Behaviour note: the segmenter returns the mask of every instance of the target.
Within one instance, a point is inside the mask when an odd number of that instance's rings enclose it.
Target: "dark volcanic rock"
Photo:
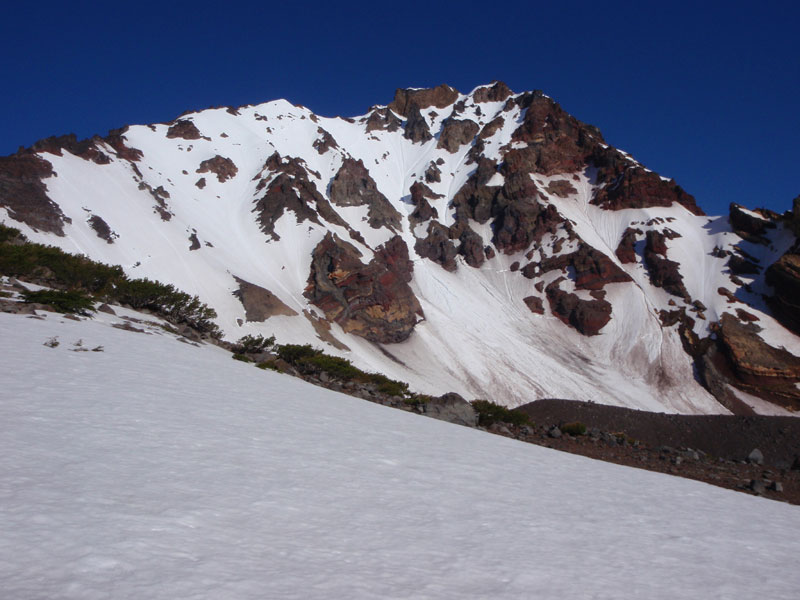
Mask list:
[[[756,211],[749,211],[740,205],[731,202],[729,209],[729,221],[733,231],[743,238],[754,243],[769,244],[769,241],[766,237],[768,230],[776,227],[775,223],[763,217]]]
[[[541,261],[540,266],[543,273],[559,269],[566,270],[569,266],[575,270],[575,285],[577,289],[599,290],[609,283],[618,283],[631,282],[632,278],[606,255],[585,243],[581,242],[579,248],[571,253],[554,256]]]
[[[61,136],[53,136],[38,141],[33,144],[30,149],[33,152],[47,152],[61,157],[63,149],[74,155],[101,165],[109,164],[110,158],[97,147],[97,143],[104,141],[97,136],[89,139],[78,140],[75,134],[69,134]]]
[[[431,221],[428,226],[426,237],[416,241],[415,246],[415,250],[421,257],[429,259],[439,264],[447,271],[455,271],[457,267],[455,260],[457,253],[456,247],[449,236],[449,229],[437,221]]]
[[[195,251],[201,248],[201,244],[196,232],[192,232],[189,237],[190,244],[189,251]]]
[[[604,326],[610,321],[612,310],[611,304],[605,300],[598,299],[588,300],[582,299],[574,293],[570,293],[560,289],[559,284],[564,278],[558,278],[546,287],[545,291],[552,313],[564,323],[574,328],[582,334],[588,336],[597,335]]]
[[[367,119],[366,130],[368,132],[376,130],[385,130],[391,132],[398,130],[402,126],[402,121],[390,110],[384,107],[384,108],[375,109]]]
[[[425,172],[424,176],[427,183],[441,182],[441,171],[435,163],[431,162]]]
[[[549,182],[545,190],[548,194],[556,196],[560,198],[566,198],[569,196],[577,193],[577,191],[573,185],[567,180],[556,180]]]
[[[410,217],[412,223],[420,223],[426,221],[431,218],[438,218],[438,211],[429,204],[428,199],[432,199],[441,198],[442,196],[434,193],[424,184],[420,182],[414,182],[410,188],[410,199],[415,208]]]
[[[497,116],[483,127],[478,135],[478,140],[484,140],[489,138],[493,136],[496,132],[502,128],[505,123],[505,119],[501,116]]]
[[[339,148],[339,147],[332,135],[327,131],[318,126],[317,132],[320,136],[314,141],[313,146],[321,155],[323,154],[332,148]]]
[[[542,298],[535,296],[529,296],[522,299],[530,310],[530,311],[536,314],[544,314],[544,306]]]
[[[479,268],[485,262],[486,258],[485,247],[482,238],[475,231],[467,226],[458,237],[460,244],[457,250],[458,254],[464,257],[466,263],[473,268]]]
[[[229,179],[233,178],[238,173],[238,169],[231,159],[217,155],[216,154],[213,158],[202,161],[195,173],[212,173],[216,174],[218,181],[222,183]]]
[[[143,155],[141,150],[127,146],[127,139],[123,134],[128,130],[128,126],[120,129],[111,130],[104,139],[107,144],[113,148],[118,158],[132,162],[139,162]]]
[[[427,108],[433,106],[437,108],[443,108],[451,104],[456,101],[459,95],[458,91],[446,85],[443,84],[434,88],[424,89],[396,89],[394,100],[388,106],[389,109],[408,118],[413,106],[416,106],[417,110]]]
[[[619,244],[616,250],[616,255],[623,264],[635,263],[636,261],[635,245],[637,240],[637,235],[643,235],[643,232],[639,229],[628,227],[623,234]]]
[[[500,102],[505,100],[510,97],[513,93],[504,82],[496,81],[491,85],[478,88],[473,94],[473,99],[475,103],[496,102]]]
[[[24,223],[35,230],[53,233],[60,236],[64,236],[63,225],[72,221],[61,212],[61,208],[47,196],[47,187],[42,180],[54,174],[51,163],[30,152],[24,151],[17,154],[0,158],[0,206],[6,208],[11,219]]]
[[[366,266],[361,262],[359,250],[329,232],[313,251],[311,270],[304,296],[313,304],[322,309],[329,321],[338,323],[344,330],[374,342],[385,343],[401,342],[409,337],[422,311],[418,301],[408,284],[412,276],[413,264],[409,259],[407,246],[399,236],[394,237],[376,251],[373,259]]]
[[[330,199],[336,206],[355,206],[368,205],[368,221],[372,228],[386,227],[394,231],[401,229],[401,215],[378,189],[376,184],[361,160],[356,161],[349,157],[344,159],[343,163],[330,185]]]
[[[769,298],[770,305],[776,317],[784,326],[800,335],[800,254],[786,253],[766,270],[766,281],[774,290],[774,294]]]
[[[419,108],[415,105],[413,105],[407,110],[408,116],[405,126],[404,137],[415,143],[423,143],[433,138],[426,120],[421,114]]]
[[[760,266],[737,253],[732,253],[727,261],[727,265],[731,272],[736,275],[757,275],[762,271]]]
[[[445,120],[436,148],[444,149],[451,153],[455,153],[462,145],[471,143],[479,129],[478,124],[471,120],[466,119],[460,120],[449,118]]]
[[[782,348],[776,348],[769,345],[758,335],[761,329],[758,325],[749,322],[743,323],[731,314],[725,313],[714,330],[717,335],[717,346],[721,351],[715,364],[718,370],[729,377],[731,384],[746,392],[792,410],[800,409],[800,389],[796,386],[800,379],[800,359]],[[723,357],[729,361],[727,365],[721,364],[719,359]]]
[[[247,322],[262,322],[273,316],[296,316],[298,313],[286,305],[270,291],[260,286],[256,285],[234,276],[234,278],[239,285],[239,289],[232,293],[241,301],[245,311]]]
[[[651,230],[647,232],[644,259],[652,284],[663,289],[673,295],[688,300],[690,296],[684,285],[682,276],[679,271],[679,264],[666,258],[666,251],[665,236],[659,232]]]
[[[607,184],[597,191],[591,203],[610,210],[617,210],[631,208],[667,207],[679,203],[696,216],[705,214],[696,204],[695,199],[672,180],[664,180],[657,174],[638,166],[631,166],[629,162],[622,157],[617,157],[617,151],[610,148],[598,148],[594,156],[595,164],[605,165],[598,169],[598,182]]]
[[[103,219],[97,215],[92,215],[88,220],[89,225],[96,233],[99,238],[104,239],[107,243],[111,244],[117,236]]]
[[[191,120],[179,119],[172,124],[168,129],[166,136],[168,138],[179,138],[189,140],[196,140],[202,137],[200,132],[196,126]]]

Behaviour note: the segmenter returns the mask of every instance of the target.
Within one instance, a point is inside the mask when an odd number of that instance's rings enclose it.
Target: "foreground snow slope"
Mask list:
[[[672,598],[797,598],[800,509],[686,480],[584,459],[367,403],[235,361],[218,348],[188,346],[169,336],[120,331],[100,321],[78,323],[50,314],[44,321],[0,314],[0,423],[0,585],[6,598],[165,598]],[[104,352],[72,352],[79,338],[85,347],[104,346]],[[54,349],[42,344],[53,335],[62,343]]]

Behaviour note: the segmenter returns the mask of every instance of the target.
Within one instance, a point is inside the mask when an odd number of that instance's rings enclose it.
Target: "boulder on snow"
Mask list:
[[[476,427],[478,423],[478,416],[471,404],[458,394],[452,392],[430,399],[424,406],[425,415],[434,418],[456,424],[472,427]]]

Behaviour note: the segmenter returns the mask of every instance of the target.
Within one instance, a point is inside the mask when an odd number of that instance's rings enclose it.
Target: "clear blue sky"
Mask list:
[[[169,121],[185,110],[218,105],[238,105],[285,98],[327,116],[363,114],[370,104],[389,103],[396,87],[428,87],[444,82],[464,91],[498,78],[517,91],[542,89],[578,118],[601,128],[607,140],[663,175],[674,177],[710,214],[726,212],[729,201],[786,211],[800,191],[800,47],[798,43],[800,11],[796,2],[661,2],[650,7],[646,2],[397,2],[305,3],[287,2],[104,2],[19,2],[6,12],[0,26],[0,154],[7,154],[42,137],[72,132],[85,137],[127,124]]]

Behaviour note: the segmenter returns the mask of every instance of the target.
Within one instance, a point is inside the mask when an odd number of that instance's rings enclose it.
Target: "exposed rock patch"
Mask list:
[[[554,180],[549,182],[545,190],[548,194],[556,196],[560,198],[566,198],[578,192],[573,185],[567,180]]]
[[[401,215],[378,189],[376,184],[361,160],[356,161],[349,157],[344,159],[343,163],[330,185],[330,200],[339,207],[368,205],[368,223],[373,228],[386,227],[395,231],[401,228]]]
[[[62,212],[59,206],[47,196],[47,187],[42,180],[54,175],[51,163],[27,151],[23,151],[16,154],[0,158],[0,206],[6,208],[11,219],[24,223],[35,230],[53,233],[59,236],[64,236],[64,224],[71,223],[71,219]]]
[[[412,105],[407,111],[408,117],[405,126],[404,133],[404,137],[415,143],[425,143],[433,138],[429,126],[427,122],[416,105]]]
[[[366,129],[367,132],[378,130],[384,130],[389,132],[393,132],[399,129],[403,122],[389,109],[385,107],[373,110],[367,120]]]
[[[478,132],[479,128],[478,124],[471,120],[466,119],[460,120],[449,118],[445,120],[437,145],[437,148],[446,150],[451,153],[456,153],[461,146],[472,142]]]
[[[535,296],[528,296],[522,299],[530,311],[536,314],[544,314],[544,306],[542,298]]]
[[[427,183],[436,183],[441,182],[441,171],[435,163],[431,162],[425,172],[424,176]]]
[[[440,265],[446,270],[452,272],[458,269],[455,260],[457,253],[455,245],[449,237],[450,233],[449,229],[437,221],[431,221],[428,226],[426,237],[417,240],[414,248],[417,254],[422,257],[433,261]]]
[[[321,155],[333,148],[339,148],[339,147],[332,135],[327,131],[318,126],[317,132],[319,137],[314,141],[313,146],[317,151]]]
[[[428,199],[435,199],[443,197],[435,193],[423,183],[417,181],[411,185],[410,189],[411,203],[415,208],[410,217],[412,223],[419,223],[424,222],[432,218],[438,218],[438,211],[430,205]]]
[[[558,278],[546,287],[545,291],[552,313],[564,323],[574,328],[582,334],[589,336],[597,335],[604,326],[610,321],[612,310],[611,304],[605,300],[600,299],[586,300],[582,299],[577,295],[560,289],[559,284],[564,278]]]
[[[504,82],[496,81],[491,85],[477,88],[473,94],[473,101],[477,103],[496,102],[506,101],[513,93]]]
[[[168,129],[166,136],[168,138],[179,138],[187,140],[194,140],[201,139],[202,135],[196,126],[191,120],[183,119],[179,119],[172,124]]]
[[[366,265],[361,262],[359,250],[329,232],[313,251],[311,270],[304,296],[324,312],[328,320],[339,324],[345,332],[361,336],[370,341],[381,343],[393,343],[403,341],[409,337],[422,311],[418,301],[408,284],[412,277],[413,264],[409,259],[407,246],[399,236],[394,237],[376,251],[373,259]]]
[[[646,235],[646,243],[644,253],[644,261],[649,274],[651,283],[656,287],[660,287],[672,295],[688,300],[690,296],[684,285],[682,276],[679,270],[679,264],[666,258],[667,249],[664,234],[650,229]]]
[[[774,288],[774,293],[769,299],[770,305],[777,319],[786,327],[796,333],[800,335],[800,254],[790,253],[785,254],[768,268],[766,272],[766,282]]]
[[[195,173],[212,173],[216,174],[218,181],[222,183],[236,176],[238,172],[238,169],[231,159],[217,155],[201,162],[199,167]]]
[[[643,235],[642,230],[628,227],[623,234],[615,253],[619,260],[624,264],[628,264],[635,263],[637,259],[635,249],[635,245],[637,241],[637,235]]]
[[[417,110],[427,108],[433,106],[441,109],[454,103],[458,98],[459,92],[449,86],[443,84],[434,88],[424,89],[396,89],[394,100],[387,107],[397,114],[408,117],[414,105]]]
[[[92,215],[88,220],[90,227],[94,230],[98,237],[104,240],[109,244],[112,244],[118,235],[114,232],[111,229],[103,219],[97,215]]]
[[[769,242],[766,236],[769,229],[775,229],[776,224],[754,211],[749,211],[740,205],[731,202],[729,209],[729,221],[732,228],[735,233],[744,239],[751,242],[767,245]]]
[[[577,289],[594,290],[601,290],[606,284],[631,282],[632,278],[606,255],[585,243],[581,242],[578,249],[573,252],[547,258],[540,262],[540,268],[543,273],[555,270],[565,270],[569,267],[573,267],[575,274],[575,285]]]
[[[262,287],[246,281],[238,277],[233,276],[240,288],[232,293],[241,301],[245,311],[247,322],[263,322],[273,316],[298,316],[297,312],[289,307],[270,291]]]

